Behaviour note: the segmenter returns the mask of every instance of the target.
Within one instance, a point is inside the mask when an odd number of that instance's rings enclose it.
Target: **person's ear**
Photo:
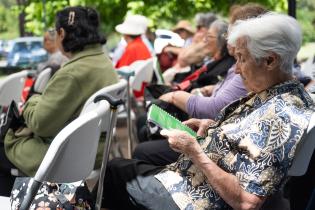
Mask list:
[[[59,35],[61,40],[64,40],[65,36],[65,30],[62,28],[60,28],[58,32]]]
[[[273,53],[269,54],[271,55],[267,55],[269,56],[265,58],[265,63],[267,70],[271,70],[275,69],[279,67],[279,56],[277,54]]]

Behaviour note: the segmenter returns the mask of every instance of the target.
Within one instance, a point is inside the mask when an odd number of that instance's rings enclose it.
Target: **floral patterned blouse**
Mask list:
[[[246,191],[253,194],[261,196],[267,196],[274,193],[283,183],[293,159],[296,147],[307,127],[311,116],[314,111],[314,105],[310,97],[304,90],[303,86],[298,81],[289,81],[273,87],[258,94],[251,93],[246,97],[234,102],[226,107],[219,115],[215,123],[208,127],[208,134],[206,138],[199,141],[204,151],[208,156],[212,160],[225,171],[236,176],[241,187]],[[232,209],[208,183],[207,179],[203,174],[192,162],[187,156],[183,155],[177,161],[155,176],[165,187],[171,195],[173,199],[180,209],[190,210],[197,209]]]

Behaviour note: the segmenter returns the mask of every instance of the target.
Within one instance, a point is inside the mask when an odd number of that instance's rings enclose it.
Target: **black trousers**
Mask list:
[[[176,205],[169,194],[161,183],[152,176],[160,171],[165,167],[155,166],[142,161],[130,159],[114,159],[108,163],[104,183],[104,190],[103,194],[102,207],[108,208],[112,210],[125,210],[146,209],[175,210],[179,208]],[[94,193],[97,192],[95,188]]]
[[[163,139],[164,140],[157,140],[145,142],[138,144],[134,151],[133,156],[134,159],[142,160],[154,165],[159,166],[164,166],[172,163],[176,161],[180,155],[180,153],[178,153],[171,149],[167,140]]]
[[[313,191],[315,188],[315,153],[314,151],[308,167],[306,174],[302,176],[298,177],[291,177],[291,178],[287,184],[287,188],[289,192],[289,197],[291,210],[295,210],[306,209],[307,205],[309,201]]]
[[[11,170],[12,168],[16,168],[7,158],[5,154],[4,147],[2,143],[0,143],[0,196],[9,196],[15,180],[15,177],[11,175]]]

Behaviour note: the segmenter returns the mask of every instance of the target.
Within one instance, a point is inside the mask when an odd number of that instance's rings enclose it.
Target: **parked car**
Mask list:
[[[4,53],[6,57],[7,63],[7,67],[19,67],[23,68],[28,67],[36,67],[38,63],[44,62],[48,59],[48,55],[46,51],[43,47],[43,39],[40,37],[21,37],[23,38],[19,38],[9,41],[8,40],[7,48],[6,48]]]
[[[8,43],[6,40],[0,40],[0,57],[4,57],[5,55],[5,51],[7,47]]]

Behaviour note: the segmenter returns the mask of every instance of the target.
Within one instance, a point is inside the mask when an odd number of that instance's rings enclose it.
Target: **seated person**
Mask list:
[[[237,22],[232,26],[228,38],[229,45],[235,46],[236,66],[236,73],[240,74],[246,87],[251,93],[247,96],[231,104],[224,109],[215,121],[211,121],[202,134],[205,138],[195,138],[183,131],[175,130],[162,130],[161,134],[167,137],[171,147],[176,151],[183,153],[175,163],[164,167],[154,166],[142,161],[137,160],[115,159],[109,162],[104,182],[103,207],[114,209],[218,209],[259,209],[267,197],[277,192],[286,179],[288,170],[292,162],[296,148],[308,126],[310,118],[314,111],[314,105],[302,84],[292,78],[292,63],[301,46],[302,34],[300,26],[294,18],[281,14],[269,13],[259,17]],[[198,128],[203,120],[191,120],[191,128]]]
[[[181,38],[178,34],[168,30],[162,29],[157,29],[155,32],[156,37],[154,41],[154,48],[159,64],[161,72],[163,72],[167,69],[172,67],[177,61],[177,55],[171,52],[167,52],[165,48],[171,47],[180,49],[181,47],[182,49],[185,43],[185,40]]]
[[[215,85],[211,85],[200,88],[200,92],[205,96],[209,96],[210,97],[196,96],[183,91],[177,91],[165,94],[160,97],[161,100],[168,102],[176,106],[185,112],[189,114],[190,117],[201,119],[215,119],[221,110],[230,103],[246,95],[247,91],[240,75],[235,73],[235,64],[229,70],[225,79],[221,82]],[[133,158],[146,161],[156,165],[166,165],[176,161],[180,154],[172,150],[164,139],[160,136],[159,140],[144,142],[138,145],[135,149],[133,154]],[[249,17],[256,17],[267,12],[265,8],[259,5],[250,3],[236,8],[230,16],[231,25],[237,20],[247,19]],[[145,126],[139,131],[142,135],[139,139],[143,141],[145,140],[144,134],[148,131],[147,126]],[[228,51],[230,55],[234,56],[234,47],[228,46]],[[191,92],[197,92],[196,89]]]
[[[148,48],[145,44],[141,37],[141,35],[145,33],[146,31],[146,26],[144,26],[143,21],[137,20],[140,18],[132,18],[133,16],[126,18],[126,19],[123,23],[116,26],[116,31],[123,35],[124,40],[126,41],[127,45],[122,55],[117,62],[115,66],[117,68],[119,68],[123,66],[127,66],[138,60],[144,60],[148,59],[152,57]],[[146,17],[141,16],[144,18]]]
[[[105,38],[99,33],[99,18],[97,13],[93,8],[81,7],[68,7],[56,13],[56,41],[59,48],[63,54],[69,58],[69,61],[60,69],[55,74],[48,83],[44,92],[40,95],[33,95],[27,102],[22,113],[26,125],[16,130],[9,129],[4,140],[4,145],[0,145],[0,171],[1,195],[7,195],[11,190],[14,179],[11,175],[11,168],[17,168],[26,175],[33,176],[36,172],[51,142],[61,129],[78,116],[84,104],[89,97],[98,90],[108,85],[115,84],[118,80],[117,74],[113,68],[110,60],[104,53],[101,46],[106,42]],[[101,152],[96,163],[101,163]],[[83,31],[87,33],[80,33]]]
[[[152,57],[149,49],[140,36],[145,33],[147,27],[143,24],[144,16],[133,16],[126,18],[123,23],[118,25],[115,27],[116,31],[123,35],[124,40],[126,41],[127,45],[123,51],[122,55],[116,63],[115,68],[119,68],[124,66],[128,66],[136,61],[142,60],[146,60]],[[139,91],[134,90],[134,95],[136,98],[140,98],[143,96],[144,90],[146,84],[142,84],[141,90]]]
[[[136,24],[136,27],[142,31],[141,38],[142,41],[150,52],[150,53],[153,57],[155,55],[153,47],[151,41],[149,40],[151,33],[150,35],[150,30],[148,29],[148,25],[149,21],[145,16],[139,15],[129,15],[125,20],[123,24],[128,25],[128,23],[132,25],[132,24]],[[127,44],[128,44],[124,37],[123,36],[117,45],[112,51],[110,54],[110,56],[112,60],[113,65],[116,66],[118,61],[120,60],[126,49]],[[133,28],[129,24],[129,30],[131,30],[134,32],[138,29]]]
[[[212,24],[204,40],[205,43],[207,43],[207,47],[209,51],[209,55],[212,58],[210,62],[205,65],[201,68],[189,75],[181,75],[177,74],[174,79],[174,83],[179,83],[178,85],[181,90],[189,91],[194,88],[197,88],[212,84],[215,84],[221,80],[226,76],[228,69],[236,62],[233,56],[229,55],[227,48],[225,34],[226,36],[228,26],[227,23],[221,20],[215,20]]]
[[[43,45],[44,49],[48,52],[48,59],[46,62],[38,64],[38,70],[39,72],[43,70],[48,67],[53,67],[55,71],[61,67],[61,65],[68,61],[68,58],[62,54],[57,45],[56,40],[56,36],[57,38],[56,32],[54,29],[50,29],[44,33],[44,38]]]
[[[203,42],[207,32],[209,29],[211,25],[217,18],[213,13],[209,12],[207,13],[198,13],[196,16],[196,23],[197,29],[192,39],[192,43],[179,53],[178,60],[178,64],[174,67],[180,69],[191,65],[196,64],[202,63],[206,58],[207,61],[208,51],[208,50],[206,46],[208,44]]]
[[[180,20],[173,29],[174,32],[178,34],[179,34],[180,37],[185,40],[185,42],[184,47],[185,47],[189,46],[192,42],[193,36],[195,32],[188,20]]]
[[[195,32],[188,20],[180,20],[173,29],[173,32],[179,35],[179,37],[183,39],[184,40],[184,44],[182,47],[170,46],[166,46],[164,49],[165,52],[174,54],[177,57],[179,53],[187,47],[192,44],[192,42],[193,36]]]

